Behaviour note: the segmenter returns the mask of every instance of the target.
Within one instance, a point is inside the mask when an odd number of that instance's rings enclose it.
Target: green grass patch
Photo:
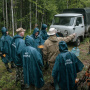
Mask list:
[[[15,76],[16,72],[15,74],[15,69],[11,70],[14,71],[12,73],[8,73],[0,57],[0,90],[20,90],[20,84],[19,82],[17,86],[15,86]],[[80,56],[78,58],[83,62],[84,66],[83,70],[82,71],[78,73],[77,78],[80,78],[81,79],[85,73],[87,69],[90,64],[90,55],[86,54],[88,53],[89,39],[90,38],[85,38],[83,42],[82,41],[80,47],[79,45],[80,52]],[[43,88],[49,87],[48,84],[50,81],[50,69],[46,70],[47,71],[43,70],[43,74],[45,82],[45,86]],[[74,44],[69,45],[68,43],[69,52],[74,46]],[[82,85],[85,89],[86,90],[87,90],[88,87],[86,83],[83,83]],[[30,35],[30,33],[28,30],[25,34],[25,36],[28,35]],[[50,88],[48,89],[50,90]],[[9,65],[10,67],[10,64]]]

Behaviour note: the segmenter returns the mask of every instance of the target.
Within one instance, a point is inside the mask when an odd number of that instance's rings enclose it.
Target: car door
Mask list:
[[[77,37],[82,36],[84,36],[84,32],[85,28],[84,24],[83,17],[77,17],[76,19],[75,28],[75,32],[77,36]]]

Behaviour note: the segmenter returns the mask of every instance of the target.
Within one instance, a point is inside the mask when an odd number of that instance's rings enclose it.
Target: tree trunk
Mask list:
[[[37,0],[36,1],[36,25],[37,23]]]
[[[67,10],[68,8],[68,0],[67,1]]]
[[[21,4],[20,7],[21,5],[20,14],[21,21],[20,25],[22,28],[22,0],[21,0]]]
[[[4,0],[3,1],[3,14],[4,26],[5,28],[5,15],[4,4]]]
[[[31,20],[31,0],[30,3],[30,34],[31,32],[31,23],[32,25]]]
[[[11,5],[12,17],[12,23],[13,33],[13,37],[14,35],[14,21],[13,10],[13,0],[11,0]]]
[[[15,26],[15,31],[17,28],[17,11],[14,7],[14,12],[15,18],[14,16]],[[15,0],[15,5],[17,5],[17,0]],[[16,15],[15,16],[15,14],[16,14]]]
[[[7,6],[7,0],[6,1],[6,27],[8,30],[8,17]]]
[[[44,12],[44,8],[43,10],[42,19],[41,23],[41,27],[42,29],[42,25],[44,22],[43,23]]]
[[[15,31],[17,28],[17,18],[15,15],[14,20],[15,26]],[[14,8],[14,15],[16,14],[16,10]]]

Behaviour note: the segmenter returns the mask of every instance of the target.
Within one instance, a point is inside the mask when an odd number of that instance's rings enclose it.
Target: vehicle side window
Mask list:
[[[77,22],[78,20],[79,24],[82,24],[82,18],[80,17],[78,17],[76,21]]]

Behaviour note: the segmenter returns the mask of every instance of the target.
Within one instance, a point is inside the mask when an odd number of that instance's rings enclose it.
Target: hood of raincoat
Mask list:
[[[2,35],[6,35],[7,29],[4,27],[2,27],[1,32],[2,30]]]
[[[66,42],[62,41],[60,42],[59,43],[59,51],[62,52],[67,52],[68,50],[68,48]]]
[[[27,35],[25,39],[25,42],[26,46],[32,46],[33,48],[34,44],[34,39],[28,35]]]
[[[47,25],[46,24],[42,24],[42,29],[40,30],[44,33],[48,33],[46,31]]]
[[[17,34],[17,35],[14,36],[13,39],[19,38],[23,39],[24,37],[21,36]]]
[[[42,24],[42,29],[40,30],[46,30],[47,26],[46,24]]]
[[[50,36],[48,35],[47,34],[47,30],[46,32],[47,25],[46,24],[42,24],[42,29],[40,30],[40,34],[39,34],[42,38],[44,40],[48,40],[46,39]]]
[[[35,39],[35,33],[40,31],[39,30],[38,28],[35,28],[33,32],[33,36]]]

